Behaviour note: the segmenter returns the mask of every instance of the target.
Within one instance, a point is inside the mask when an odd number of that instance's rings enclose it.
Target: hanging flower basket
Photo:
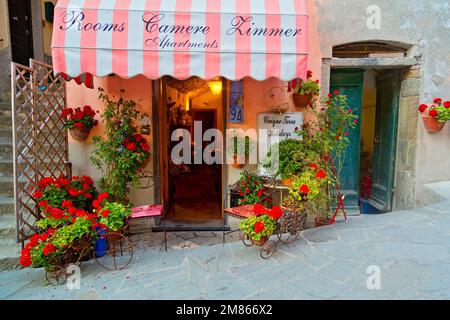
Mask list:
[[[427,132],[429,133],[433,133],[440,132],[443,128],[445,126],[446,122],[441,122],[439,121],[434,117],[429,116],[424,113],[423,112],[422,117],[423,123]]]
[[[77,141],[84,141],[88,138],[90,131],[90,129],[85,127],[83,128],[74,127],[70,129],[69,130],[69,131],[73,139]]]
[[[312,94],[303,95],[298,93],[294,93],[293,95],[293,99],[295,107],[299,109],[303,109],[307,108],[310,104],[312,100],[313,97]]]

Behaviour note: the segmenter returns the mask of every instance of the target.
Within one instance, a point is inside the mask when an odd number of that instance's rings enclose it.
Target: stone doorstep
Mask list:
[[[15,211],[14,206],[14,198],[12,197],[0,197],[0,216],[5,215],[9,215],[14,214]]]
[[[1,195],[6,196],[13,196],[14,194],[14,184],[13,177],[11,176],[0,176],[0,197]]]
[[[19,262],[20,253],[21,249],[20,245],[13,239],[0,239],[0,271],[4,271],[9,270],[16,269],[20,267]]]
[[[11,214],[6,214],[8,215],[0,215],[0,239],[15,239],[16,237],[16,221],[15,216]]]
[[[0,177],[12,177],[13,175],[14,168],[13,166],[13,162],[11,161],[4,160],[0,160]]]

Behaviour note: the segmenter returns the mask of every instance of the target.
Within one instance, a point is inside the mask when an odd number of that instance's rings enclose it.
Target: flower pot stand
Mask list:
[[[276,250],[277,244],[275,241],[271,240],[270,241],[268,237],[264,237],[260,239],[262,240],[254,240],[248,237],[249,236],[245,234],[241,237],[243,242],[246,247],[259,246],[260,248],[260,254],[261,258],[266,259],[270,259],[268,258],[272,257]]]

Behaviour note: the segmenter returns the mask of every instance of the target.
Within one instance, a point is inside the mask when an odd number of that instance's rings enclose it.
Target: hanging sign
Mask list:
[[[287,139],[292,139],[301,140],[301,136],[298,135],[298,131],[302,129],[304,118],[303,113],[299,112],[293,113],[262,113],[258,114],[258,130],[264,129],[267,130],[268,139],[278,137],[280,141]],[[270,143],[273,145],[274,142]]]
[[[229,116],[229,122],[236,124],[242,124],[244,121],[244,108],[243,103],[244,99],[243,94],[243,85],[242,81],[236,81],[231,83],[230,105]]]

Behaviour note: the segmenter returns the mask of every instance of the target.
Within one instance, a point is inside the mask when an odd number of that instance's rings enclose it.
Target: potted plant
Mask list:
[[[290,84],[293,89],[293,97],[294,105],[298,108],[305,108],[312,105],[313,99],[319,95],[320,91],[319,80],[312,80],[313,73],[309,70],[307,73],[307,78],[306,82],[301,79],[294,81]]]
[[[128,205],[124,205],[120,203],[107,201],[108,196],[105,192],[99,196],[99,197],[94,203],[95,211],[98,216],[98,220],[100,224],[106,232],[111,241],[117,238],[116,236],[122,235],[125,233],[126,225],[126,220],[131,214],[131,209]]]
[[[238,183],[238,189],[240,198],[238,201],[238,205],[253,205],[261,203],[263,200],[267,205],[271,203],[272,200],[269,196],[267,187],[265,185],[265,181],[263,177],[259,176],[255,173],[247,171],[243,171],[241,174],[240,179]]]
[[[283,201],[282,210],[292,215],[296,215],[305,222],[307,213],[307,208],[311,209],[314,207],[322,207],[318,203],[326,199],[328,195],[326,191],[328,186],[329,181],[327,172],[321,169],[315,164],[313,163],[299,175],[294,177],[290,188],[289,189],[289,196]],[[317,216],[316,221],[320,220],[321,216]],[[319,211],[320,212],[327,212],[325,211]]]
[[[252,243],[259,246],[263,246],[268,240],[270,236],[274,233],[277,228],[277,221],[279,220],[283,213],[280,207],[274,207],[271,209],[265,208],[262,204],[258,204],[254,206],[254,215],[246,219],[241,221],[240,228]]]
[[[283,185],[288,186],[292,185],[292,178],[296,175],[300,174],[308,164],[315,161],[319,158],[319,154],[314,150],[310,149],[308,145],[303,141],[292,139],[286,139],[271,148],[266,158],[262,164],[264,168],[269,169],[273,167],[277,168],[275,175],[280,177]],[[302,134],[302,132],[297,130],[298,135]],[[276,155],[277,154],[279,155],[273,159],[272,155]],[[278,152],[275,152],[275,148],[278,148]]]
[[[105,132],[105,138],[97,136],[93,138],[94,142],[94,149],[91,154],[90,158],[93,165],[102,171],[103,176],[98,182],[101,189],[108,193],[111,201],[125,204],[129,204],[128,195],[131,186],[140,187],[139,173],[146,164],[150,155],[148,142],[141,135],[137,134],[137,129],[134,125],[138,118],[139,112],[135,109],[136,105],[134,101],[121,98],[117,100],[110,99],[108,95],[104,94],[103,89],[99,89],[100,93],[99,97],[105,104],[105,111],[102,116],[106,125]]]
[[[91,129],[99,123],[95,118],[96,112],[89,106],[85,106],[83,109],[79,108],[74,109],[70,108],[67,108],[62,111],[62,117],[64,120],[64,125],[69,131],[73,139],[78,141],[82,141],[86,140],[89,135]]]
[[[430,133],[433,133],[441,131],[447,121],[450,120],[450,101],[445,102],[440,98],[435,98],[431,106],[424,104],[419,105],[419,111],[422,116],[422,120],[426,130]]]
[[[56,208],[61,209],[71,207],[88,211],[92,209],[92,202],[97,197],[98,193],[93,183],[93,180],[88,176],[82,176],[80,179],[78,176],[74,176],[70,179],[63,177],[56,179],[49,177],[41,179],[38,185],[38,189],[34,194],[34,199],[40,208],[44,213],[48,213],[51,209]]]

